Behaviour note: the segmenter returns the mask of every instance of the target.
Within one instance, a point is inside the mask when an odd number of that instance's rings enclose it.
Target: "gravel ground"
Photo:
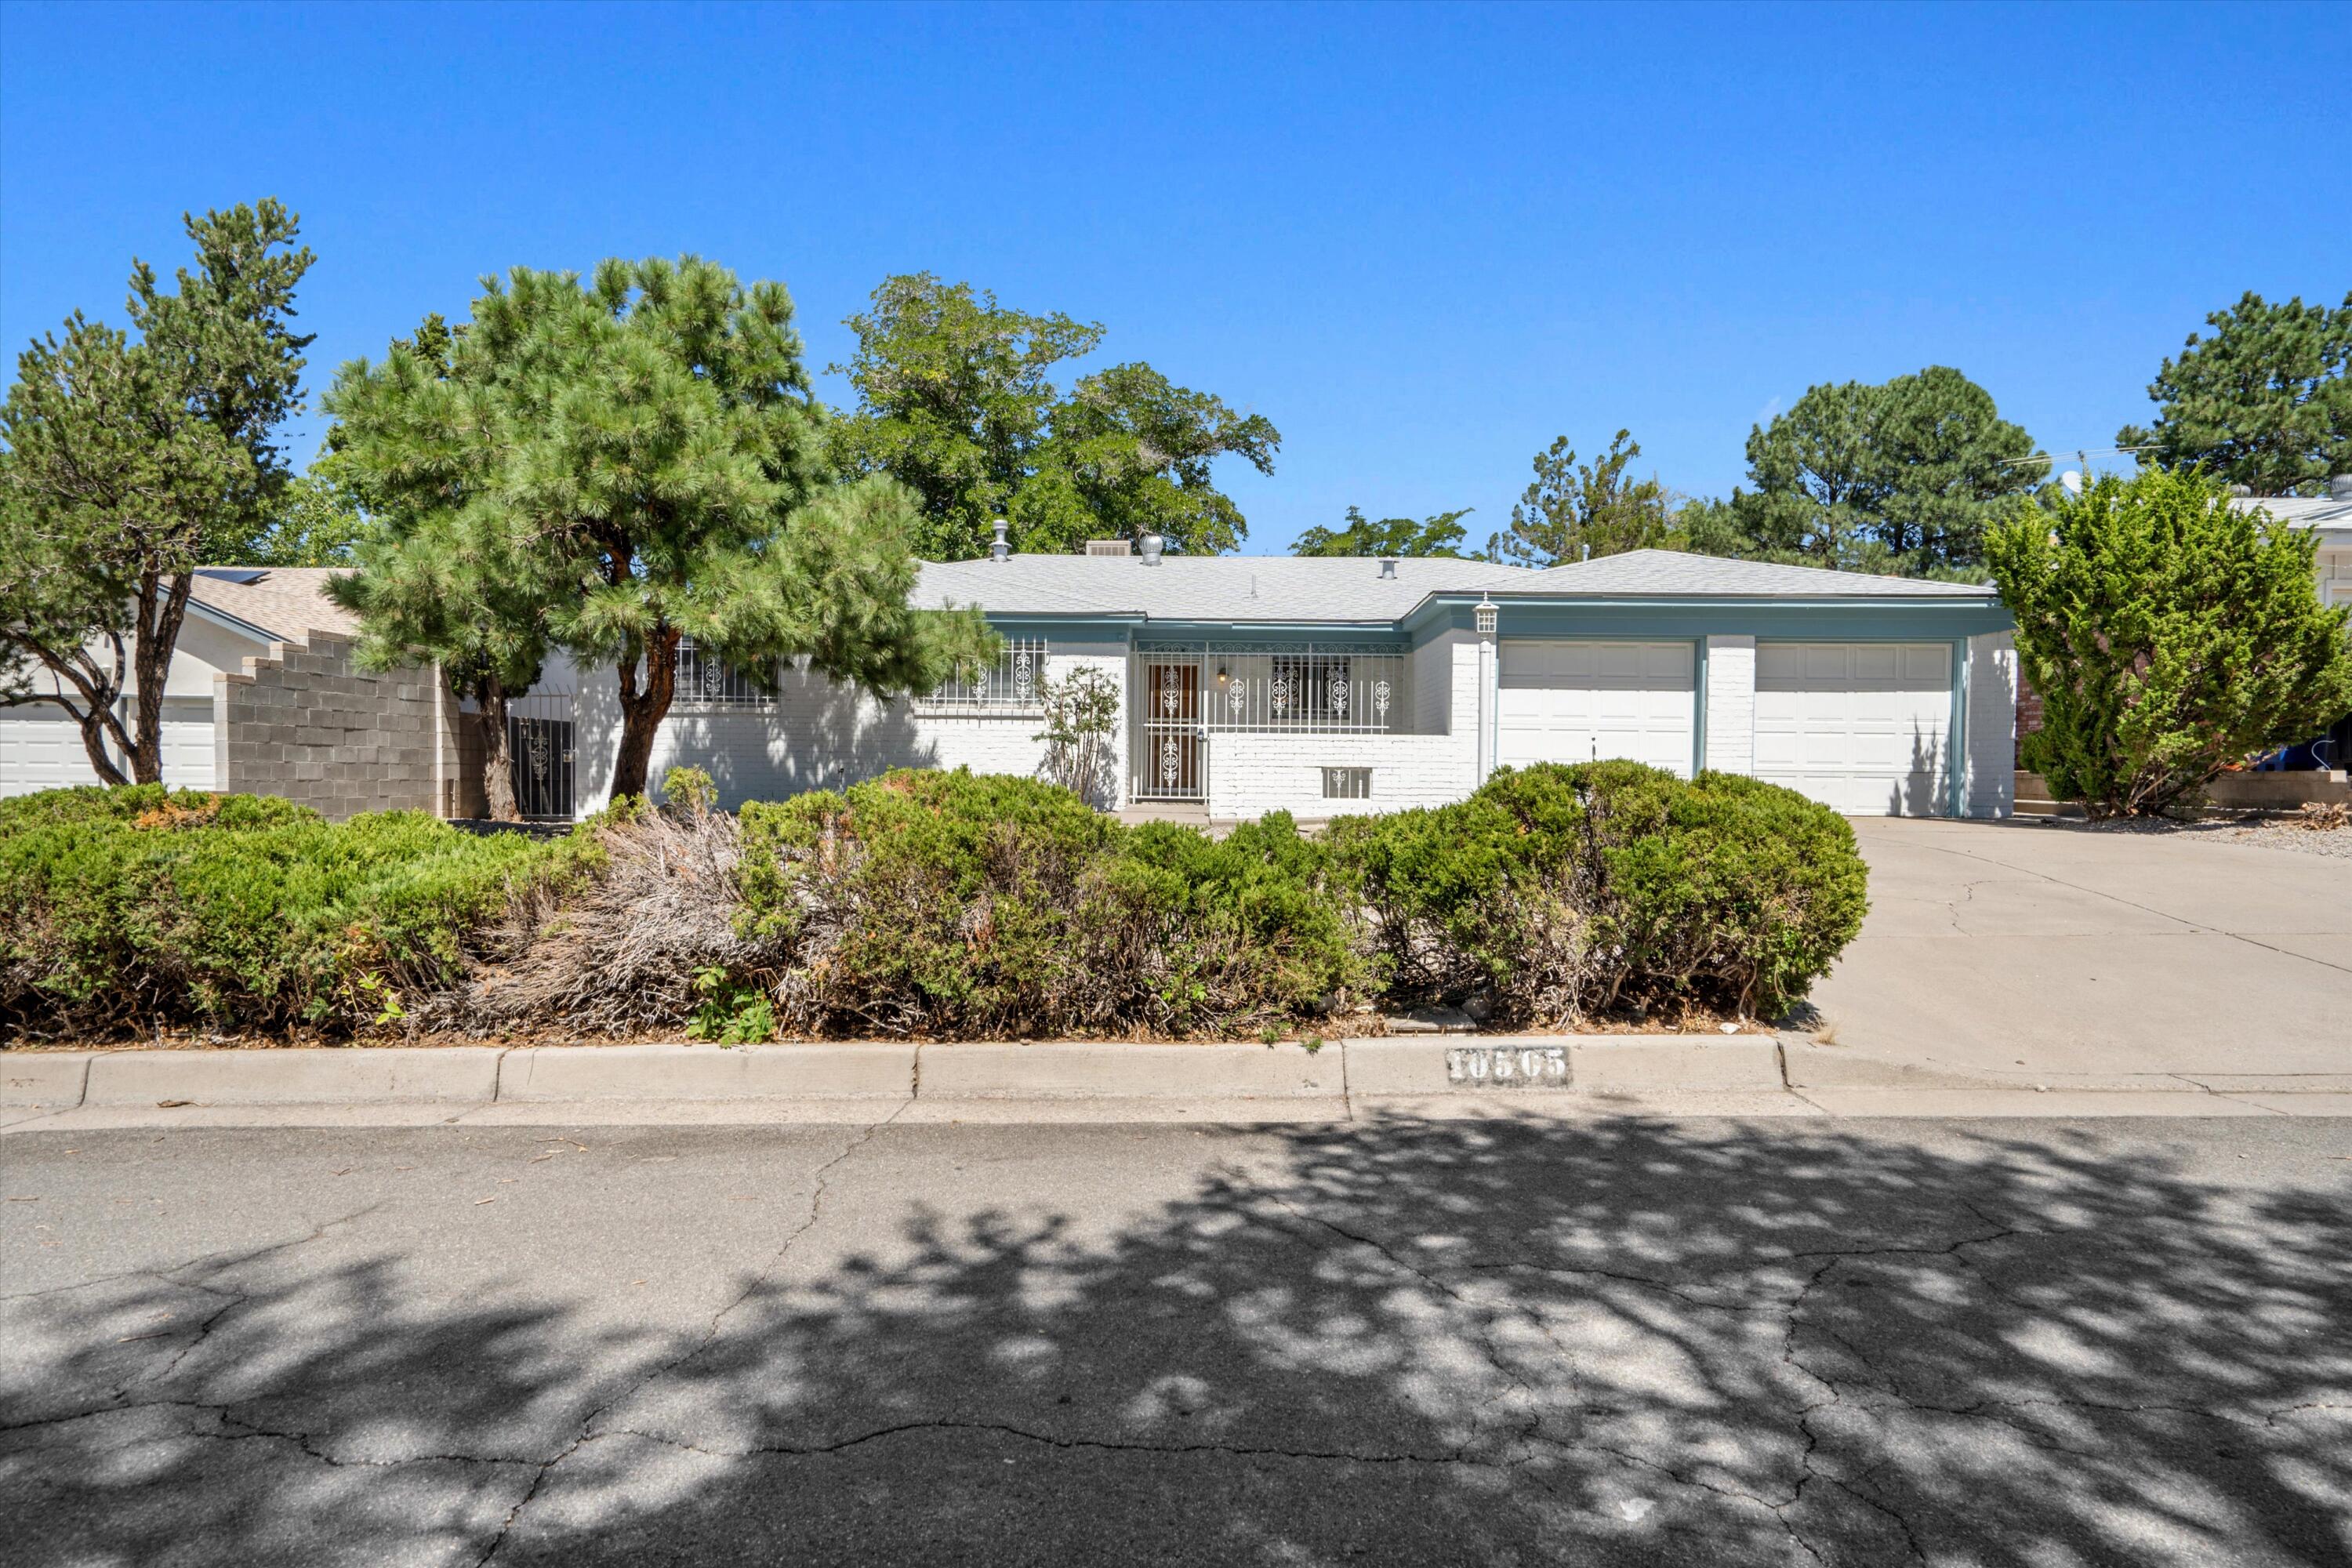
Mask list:
[[[2193,823],[2155,818],[2118,818],[2095,824],[2067,819],[2051,819],[2047,825],[2079,832],[2110,834],[2189,835],[2313,854],[2352,858],[2352,828],[2310,829],[2284,817],[2213,817]]]

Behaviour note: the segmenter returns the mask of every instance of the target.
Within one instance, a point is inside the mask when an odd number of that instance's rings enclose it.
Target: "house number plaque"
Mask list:
[[[1565,1087],[1570,1073],[1565,1047],[1452,1047],[1446,1051],[1448,1082],[1455,1087]]]

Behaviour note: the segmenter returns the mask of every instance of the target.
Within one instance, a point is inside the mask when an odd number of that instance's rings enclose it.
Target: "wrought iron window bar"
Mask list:
[[[1034,710],[1040,707],[1047,663],[1048,643],[1044,638],[1006,638],[996,659],[966,676],[954,677],[922,700],[923,707],[961,710]]]

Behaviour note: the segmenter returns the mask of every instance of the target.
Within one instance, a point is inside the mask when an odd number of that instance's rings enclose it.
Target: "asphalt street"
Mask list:
[[[0,1144],[0,1540],[16,1568],[69,1564],[1593,1563],[2345,1564],[2352,1541],[2352,1121],[1667,1121],[1634,1118],[1311,1126],[474,1127],[31,1132]]]

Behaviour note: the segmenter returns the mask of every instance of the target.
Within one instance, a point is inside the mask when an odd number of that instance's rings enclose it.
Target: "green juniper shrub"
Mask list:
[[[1220,845],[1181,827],[1124,828],[1066,790],[1029,779],[904,770],[836,792],[744,807],[740,931],[777,955],[781,1022],[793,1030],[978,1037],[1103,1031],[1226,1032],[1320,1004],[1354,982],[1358,970],[1331,905],[1312,891],[1320,857],[1286,818],[1246,829]]]
[[[541,844],[517,835],[471,836],[416,812],[373,814],[331,825],[308,809],[278,800],[140,786],[24,796],[0,821],[0,1031],[100,1036],[170,1022],[268,1031],[306,1026],[340,1033],[399,1016],[401,997],[451,983],[473,935],[498,921],[519,894],[582,874],[593,852],[565,840]]]
[[[1850,827],[1840,816],[1789,790],[1735,775],[1704,773],[1692,782],[1633,763],[1612,762],[1501,771],[1469,799],[1442,807],[1334,822],[1327,840],[1394,1003],[1436,1002],[1482,1006],[1497,1024],[1561,1023],[1594,1014],[1669,1012],[1696,1005],[1742,1016],[1772,1016],[1798,999],[1860,927],[1866,878]]]

